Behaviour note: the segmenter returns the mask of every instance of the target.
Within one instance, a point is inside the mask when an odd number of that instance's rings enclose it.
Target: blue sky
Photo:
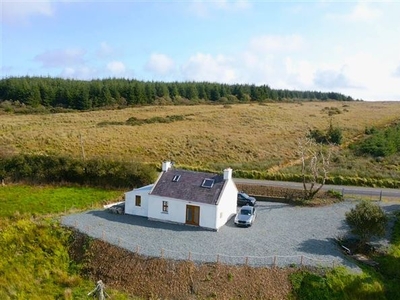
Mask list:
[[[17,76],[54,76],[67,78],[84,79],[117,77],[161,81],[204,81],[230,83],[268,84],[271,88],[341,92],[356,99],[373,100],[400,100],[400,1],[289,1],[285,2],[263,1],[147,1],[33,0],[27,1],[1,0],[1,44],[0,67],[2,77]]]

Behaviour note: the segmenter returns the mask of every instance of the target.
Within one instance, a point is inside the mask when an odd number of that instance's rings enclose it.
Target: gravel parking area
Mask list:
[[[120,246],[143,255],[176,259],[187,259],[206,262],[219,262],[231,264],[248,264],[254,266],[282,266],[295,264],[331,266],[341,264],[355,270],[358,269],[354,263],[348,260],[336,244],[334,238],[345,235],[348,229],[345,220],[345,213],[355,206],[356,202],[351,201],[344,202],[324,207],[315,208],[292,206],[280,203],[260,202],[257,206],[257,217],[253,226],[249,228],[239,228],[234,225],[233,218],[217,232],[190,226],[151,221],[143,217],[113,214],[104,210],[96,210],[64,216],[61,221],[63,225],[75,228],[93,237],[102,239],[112,244]],[[400,205],[383,204],[384,209],[388,211],[400,209]]]

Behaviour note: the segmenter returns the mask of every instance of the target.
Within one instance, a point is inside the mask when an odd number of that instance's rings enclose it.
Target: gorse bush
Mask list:
[[[400,125],[396,125],[396,126],[388,128],[382,130],[378,130],[373,128],[366,130],[368,137],[362,141],[350,147],[354,149],[355,153],[359,155],[370,155],[374,157],[386,157],[396,153],[400,152]]]
[[[342,129],[338,127],[334,127],[331,123],[326,133],[318,129],[310,130],[307,137],[311,138],[312,139],[316,142],[322,144],[333,144],[340,145],[342,142],[343,137],[342,133]]]

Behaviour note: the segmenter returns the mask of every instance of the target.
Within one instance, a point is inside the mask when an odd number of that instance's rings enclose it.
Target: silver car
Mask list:
[[[248,227],[252,225],[255,219],[256,215],[256,210],[254,206],[246,205],[242,207],[241,207],[239,211],[235,217],[234,221],[235,225],[239,226]]]

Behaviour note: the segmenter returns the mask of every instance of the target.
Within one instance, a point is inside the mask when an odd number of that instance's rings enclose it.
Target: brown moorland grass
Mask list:
[[[88,238],[76,232],[75,244],[71,245],[70,254],[75,260],[82,260],[84,264],[84,272],[91,280],[96,281],[101,278],[109,287],[147,299],[263,299],[288,299],[292,289],[289,279],[289,275],[299,269],[291,268],[253,268],[245,266],[235,266],[219,264],[197,264],[191,261],[177,261],[158,258],[148,258],[118,247],[111,245],[100,240],[92,240],[86,248],[88,253],[82,253],[83,245]]]
[[[104,157],[102,158],[132,160],[158,164],[164,160],[169,159],[180,165],[196,167],[224,168],[227,164],[234,168],[265,170],[274,166],[285,165],[295,158],[296,141],[310,129],[326,130],[331,122],[342,129],[345,142],[356,138],[363,133],[366,127],[383,127],[398,120],[400,115],[400,104],[396,102],[300,102],[294,103],[240,104],[230,105],[158,106],[130,108],[115,110],[66,113],[47,115],[21,115],[3,114],[0,118],[0,150],[3,154],[8,153],[51,154],[82,157],[82,145],[86,158]],[[132,117],[142,120],[158,117],[163,118],[169,116],[180,116],[184,119],[166,123],[151,123],[132,126],[124,123]]]

